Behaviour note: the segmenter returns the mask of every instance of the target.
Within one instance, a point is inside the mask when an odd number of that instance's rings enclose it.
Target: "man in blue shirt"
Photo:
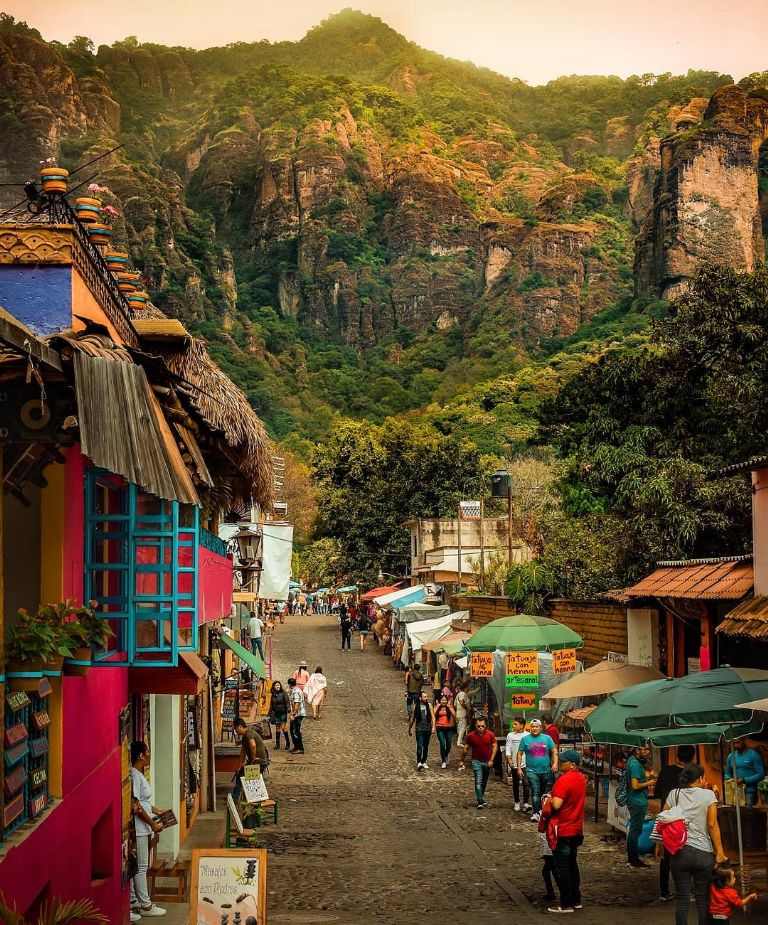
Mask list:
[[[627,834],[627,851],[628,859],[627,866],[631,868],[644,868],[650,866],[640,859],[639,850],[639,842],[646,816],[649,798],[648,789],[655,783],[656,775],[654,771],[646,772],[644,766],[650,754],[650,750],[646,747],[638,747],[633,749],[625,770],[627,777],[627,807],[629,814],[629,818]]]
[[[757,801],[757,784],[764,779],[765,773],[764,765],[760,753],[755,749],[749,747],[746,738],[740,738],[734,741],[734,755],[729,753],[726,760],[725,775],[725,780],[736,778],[737,784],[743,782],[745,786],[745,806],[754,807]],[[735,776],[734,773],[734,761],[735,763]]]
[[[520,741],[520,746],[517,753],[517,766],[518,774],[522,776],[522,763],[525,759],[525,773],[530,785],[532,806],[534,811],[531,820],[538,822],[540,817],[541,801],[541,795],[547,791],[551,785],[557,768],[558,759],[555,744],[551,737],[542,732],[542,724],[540,719],[532,719],[530,725],[530,733]]]

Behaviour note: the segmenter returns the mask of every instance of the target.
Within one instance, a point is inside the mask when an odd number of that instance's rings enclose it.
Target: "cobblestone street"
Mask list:
[[[320,721],[304,720],[306,755],[298,756],[272,750],[269,793],[280,801],[280,825],[262,829],[269,855],[268,880],[270,925],[326,923],[408,925],[429,921],[453,922],[468,918],[485,923],[526,923],[540,920],[544,905],[535,826],[513,811],[512,791],[493,777],[489,784],[486,811],[475,809],[471,774],[456,771],[456,748],[448,770],[440,771],[439,756],[432,753],[428,772],[416,772],[414,739],[408,739],[402,676],[374,644],[361,654],[357,635],[350,652],[341,652],[335,617],[291,617],[276,630],[274,677],[286,679],[301,659],[322,667],[330,682],[326,711]],[[627,871],[622,847],[602,840],[607,826],[591,826],[581,855],[585,911],[579,914],[591,922],[606,923],[623,914],[646,925],[673,921],[673,910],[658,902],[657,869]]]

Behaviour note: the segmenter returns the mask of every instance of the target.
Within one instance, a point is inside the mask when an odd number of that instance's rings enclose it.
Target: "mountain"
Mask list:
[[[118,210],[117,231],[150,283],[154,303],[206,338],[216,359],[241,385],[276,437],[320,439],[337,414],[376,420],[454,398],[488,379],[511,376],[566,344],[644,328],[664,290],[645,261],[639,275],[649,283],[633,294],[634,235],[643,226],[644,240],[654,241],[659,138],[674,130],[673,117],[732,81],[726,75],[695,71],[681,77],[565,77],[538,88],[421,49],[374,17],[347,10],[321,23],[298,42],[255,42],[197,51],[126,40],[97,48],[81,36],[67,46],[45,41],[35,29],[0,15],[0,180],[26,180],[37,161],[54,154],[71,169],[120,143],[124,146],[93,168]]]

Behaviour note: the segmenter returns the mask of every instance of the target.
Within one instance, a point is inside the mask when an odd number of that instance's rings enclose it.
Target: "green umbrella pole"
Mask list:
[[[737,831],[737,837],[739,853],[739,859],[740,869],[743,870],[744,862],[743,842],[742,831],[738,785],[736,772],[735,751],[733,733],[733,727],[730,723],[730,751],[732,766],[733,777],[735,784],[734,792],[736,813]]]

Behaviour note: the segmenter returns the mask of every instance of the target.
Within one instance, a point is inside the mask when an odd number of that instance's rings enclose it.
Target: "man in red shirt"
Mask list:
[[[560,748],[560,735],[559,730],[550,713],[544,713],[541,718],[543,730],[545,734],[550,736],[557,748]]]
[[[550,803],[552,816],[550,824],[555,828],[557,841],[553,852],[561,898],[559,906],[548,908],[550,913],[571,913],[576,909],[581,909],[580,874],[577,858],[578,849],[583,842],[583,827],[585,810],[586,780],[579,768],[581,757],[575,749],[568,749],[559,754],[559,769],[563,772],[554,784]]]
[[[472,754],[472,764],[477,802],[477,809],[482,809],[487,805],[484,796],[489,776],[498,748],[495,734],[486,728],[486,719],[481,717],[475,721],[475,730],[467,735],[458,766],[460,771],[464,769],[466,755],[471,748]]]

